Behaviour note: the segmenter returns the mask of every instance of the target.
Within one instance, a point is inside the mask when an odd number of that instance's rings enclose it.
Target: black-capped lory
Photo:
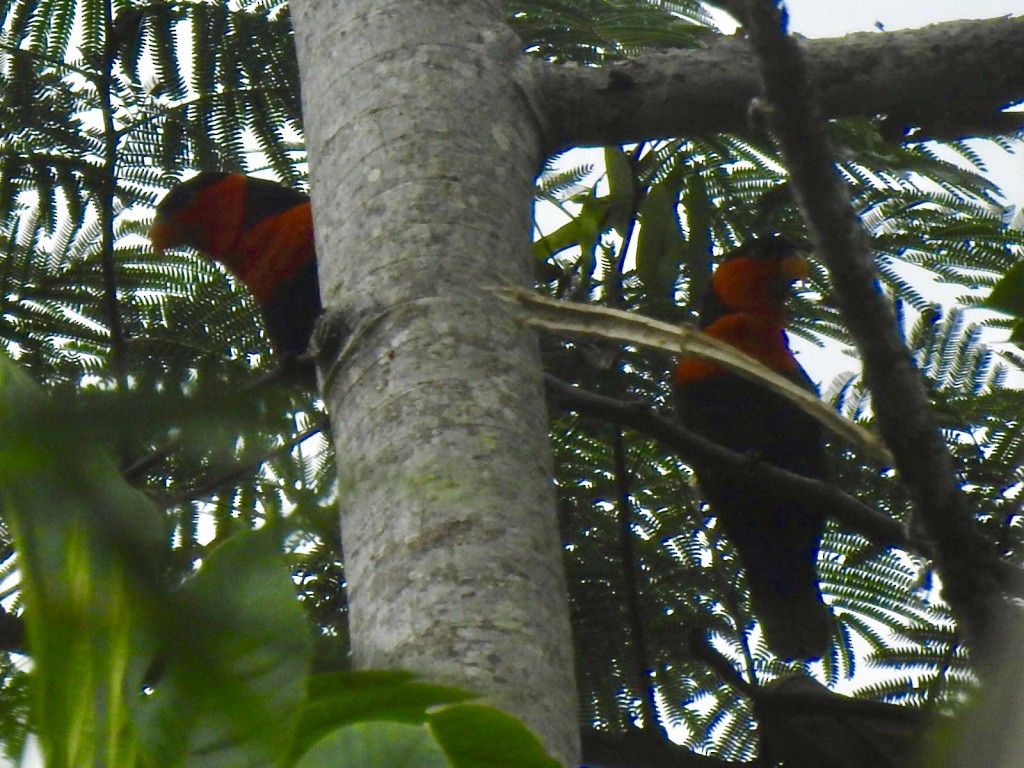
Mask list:
[[[768,489],[758,489],[737,481],[728,471],[707,466],[697,476],[706,499],[738,553],[746,572],[754,612],[760,621],[769,649],[782,658],[820,657],[827,651],[831,628],[831,615],[821,598],[816,571],[816,561],[825,518],[816,504],[777,500]],[[674,376],[678,414],[685,426],[712,441],[790,471],[818,480],[826,476],[825,446],[822,425],[787,400],[767,388],[693,357],[680,360]],[[807,275],[807,263],[788,240],[780,237],[753,238],[725,257],[714,273],[701,309],[700,326],[704,333],[729,343],[805,389],[816,393],[815,387],[791,351],[785,329],[786,302],[793,283]]]
[[[246,285],[260,308],[267,333],[278,355],[288,359],[306,352],[313,327],[321,309],[310,200],[306,195],[278,183],[236,173],[204,172],[173,187],[158,205],[150,236],[153,247],[159,252],[172,247],[189,247],[222,264]]]

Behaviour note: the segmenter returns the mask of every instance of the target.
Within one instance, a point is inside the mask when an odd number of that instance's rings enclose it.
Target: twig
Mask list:
[[[640,701],[643,727],[663,728],[658,717],[656,674],[651,659],[641,604],[641,593],[639,581],[639,569],[634,544],[636,537],[633,527],[633,503],[630,488],[630,474],[621,426],[616,426],[613,444],[617,498],[617,515],[619,558],[623,581],[624,601],[629,638],[632,642],[633,672],[637,684],[642,690]]]
[[[220,488],[233,483],[252,474],[263,464],[290,453],[295,447],[311,437],[328,429],[329,423],[327,415],[323,413],[312,426],[294,435],[285,443],[254,459],[239,463],[223,473],[206,479],[202,484],[173,495],[162,497],[159,501],[165,508],[175,506],[211,494]]]
[[[242,388],[243,395],[257,393],[277,382],[308,379],[315,384],[315,378],[312,359],[307,355],[301,355],[282,360],[272,368],[257,375]],[[122,469],[122,476],[130,482],[137,482],[150,470],[168,458],[182,446],[185,441],[185,437],[175,437],[164,442]]]

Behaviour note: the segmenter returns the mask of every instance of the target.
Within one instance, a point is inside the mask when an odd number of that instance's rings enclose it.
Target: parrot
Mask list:
[[[816,562],[825,520],[824,512],[808,503],[782,502],[745,484],[735,482],[728,472],[710,467],[698,470],[698,481],[710,506],[736,550],[746,572],[753,610],[760,622],[767,646],[783,659],[819,658],[827,651],[833,618],[821,596],[816,573]],[[675,367],[673,384],[677,415],[682,424],[703,437],[738,452],[812,479],[824,479],[827,473],[824,432],[819,422],[773,391],[698,358],[683,357]],[[817,396],[816,388],[791,351],[786,330],[786,302],[793,283],[808,276],[808,263],[789,240],[778,235],[750,238],[724,258],[713,273],[701,307],[699,326],[703,333],[732,345]]]
[[[157,205],[155,219],[150,231],[150,242],[157,253],[176,247],[189,247],[222,264],[248,288],[260,309],[268,336],[277,355],[283,360],[293,359],[306,353],[312,331],[321,309],[310,200],[307,195],[275,182],[237,173],[219,172],[203,172],[172,187]]]

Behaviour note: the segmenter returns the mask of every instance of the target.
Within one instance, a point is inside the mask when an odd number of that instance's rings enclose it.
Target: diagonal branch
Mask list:
[[[265,453],[227,468],[222,472],[207,478],[200,484],[171,495],[163,496],[155,501],[168,508],[211,495],[220,489],[236,485],[244,479],[251,477],[265,464],[286,456],[304,441],[328,429],[330,424],[327,414],[322,414],[312,425],[290,437],[287,441]]]
[[[656,673],[652,662],[642,608],[642,597],[640,581],[641,564],[638,560],[635,547],[636,535],[634,530],[633,502],[624,436],[621,426],[616,428],[613,443],[615,471],[619,563],[623,582],[625,619],[628,627],[626,636],[631,644],[633,668],[631,672],[638,690],[641,715],[641,728],[664,728],[658,717],[658,690]]]
[[[114,52],[107,52],[97,86],[103,125],[103,178],[99,203],[102,232],[101,239],[101,269],[104,291],[104,304],[110,331],[111,359],[111,373],[119,389],[128,390],[127,370],[128,364],[126,342],[119,298],[118,273],[115,257],[114,202],[118,172],[119,150],[113,99]],[[114,8],[109,0],[103,0],[99,5],[104,15],[104,25],[110,27]]]
[[[922,381],[899,337],[894,317],[876,282],[868,238],[851,205],[848,191],[836,170],[833,150],[829,145],[821,113],[812,96],[812,84],[797,41],[781,31],[781,14],[770,0],[746,0],[749,38],[757,55],[767,102],[769,123],[776,135],[791,176],[791,181],[817,253],[829,268],[838,304],[863,360],[865,380],[873,395],[877,420],[934,545],[937,565],[945,586],[945,595],[974,649],[984,652],[1004,608],[993,573],[995,557],[989,544],[980,537],[956,481],[949,452],[934,424]]]
[[[676,326],[630,312],[543,297],[522,289],[501,289],[498,294],[516,305],[520,315],[533,326],[544,329],[602,338],[695,357],[717,364],[742,377],[769,388],[792,403],[850,445],[890,465],[893,460],[887,448],[872,434],[862,427],[844,418],[824,404],[820,399],[732,346],[688,326]]]
[[[565,408],[635,430],[662,443],[699,469],[710,466],[728,473],[738,482],[766,489],[781,500],[814,500],[832,515],[873,542],[883,547],[896,546],[917,550],[921,548],[921,543],[912,544],[903,525],[877,512],[828,483],[784,470],[772,464],[755,460],[748,456],[721,446],[686,429],[673,420],[660,416],[641,401],[627,402],[585,390],[548,375],[545,379],[545,385],[551,397]]]
[[[300,355],[279,361],[274,367],[257,375],[243,386],[242,392],[246,396],[258,393],[273,385],[299,382],[304,383],[313,378],[312,361],[309,355]],[[122,475],[128,482],[137,483],[149,472],[164,462],[185,445],[185,437],[179,436],[167,440],[153,448],[146,454],[133,460],[122,469]],[[329,426],[325,423],[324,428],[329,430]]]

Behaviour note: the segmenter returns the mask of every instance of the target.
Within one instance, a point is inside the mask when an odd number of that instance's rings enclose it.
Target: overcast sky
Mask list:
[[[876,30],[876,22],[882,24],[886,30],[919,27],[938,22],[958,19],[985,18],[1024,14],[1024,0],[788,0],[792,30],[808,37],[820,37],[841,36],[850,32]]]

